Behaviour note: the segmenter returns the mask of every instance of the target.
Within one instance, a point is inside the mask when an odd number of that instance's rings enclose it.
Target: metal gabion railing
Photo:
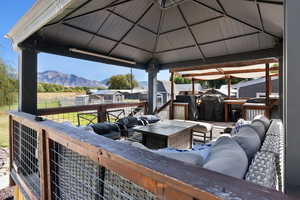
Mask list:
[[[39,170],[38,139],[38,135],[36,131],[26,126],[19,123],[20,122],[13,121],[13,162],[16,168],[16,172],[24,181],[27,186],[32,190],[36,197],[40,197],[40,174]]]
[[[88,158],[81,155],[54,141],[51,148],[50,146],[51,156],[51,173],[52,195],[53,199],[64,199],[73,200],[80,199],[123,200],[156,200],[157,198],[151,193],[128,180],[109,170],[97,164]]]

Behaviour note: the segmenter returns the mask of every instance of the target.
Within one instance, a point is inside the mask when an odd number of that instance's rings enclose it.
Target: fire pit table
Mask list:
[[[133,128],[137,132],[142,133],[143,137],[142,143],[147,147],[151,149],[158,149],[162,148],[171,147],[182,149],[192,148],[192,142],[193,138],[192,134],[192,130],[196,125],[193,123],[181,121],[171,120],[161,122],[145,126]]]

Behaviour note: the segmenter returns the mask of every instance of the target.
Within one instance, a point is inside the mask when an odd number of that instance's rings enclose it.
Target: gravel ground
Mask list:
[[[0,200],[13,200],[13,189],[12,187],[9,187],[5,188],[1,190],[0,191]]]
[[[8,148],[0,148],[0,200],[9,200],[13,199],[13,189],[12,187],[8,187],[9,183],[9,157]]]

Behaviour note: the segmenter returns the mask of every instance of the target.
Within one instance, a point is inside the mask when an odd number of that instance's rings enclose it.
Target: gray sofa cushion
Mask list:
[[[261,120],[256,120],[252,121],[252,122],[250,126],[254,128],[258,134],[262,143],[263,139],[264,140],[266,133],[267,130],[264,124]]]
[[[197,153],[189,151],[185,152],[173,152],[166,150],[163,149],[159,150],[152,150],[143,145],[143,144],[136,142],[120,141],[123,143],[127,143],[131,145],[132,146],[156,153],[163,156],[181,161],[191,164],[201,166],[204,164],[204,160],[202,156]]]
[[[194,152],[177,152],[159,151],[152,151],[163,156],[174,159],[187,163],[195,165],[202,166],[204,163],[204,159],[198,154]]]
[[[248,160],[247,156],[245,152],[240,146],[237,142],[230,137],[228,137],[222,136],[224,137],[220,137],[212,147],[209,155],[206,162],[203,166],[204,168],[224,174],[230,176],[242,179],[244,176],[248,167]]]
[[[249,125],[246,125],[242,127],[241,128],[238,133],[238,134],[233,137],[232,138],[243,148],[246,153],[249,160],[251,160],[257,152],[259,150],[261,143],[261,141],[258,134],[254,128]]]
[[[260,121],[265,125],[266,131],[269,127],[271,122],[268,118],[263,115],[257,115],[257,117],[256,115],[253,121],[253,122],[256,121]]]

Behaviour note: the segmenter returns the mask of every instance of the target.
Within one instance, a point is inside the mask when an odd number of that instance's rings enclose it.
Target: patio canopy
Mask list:
[[[165,69],[173,67],[192,66],[213,63],[223,63],[238,60],[253,60],[259,58],[282,56],[282,46],[280,50],[283,33],[283,0],[262,1],[258,0],[170,0],[66,0],[49,0],[47,1],[38,1],[31,9],[6,36],[12,40],[14,47],[30,47],[45,52],[130,67],[145,69],[152,60],[159,64],[159,69]]]
[[[236,65],[218,65],[206,67],[206,68],[202,66],[203,67],[186,68],[174,69],[170,71],[175,73],[177,73],[176,74],[188,79],[201,80],[214,80],[218,79],[237,78],[258,78],[265,77],[266,75],[266,65],[264,64],[252,65],[244,66],[250,63],[248,62],[244,62],[246,63],[240,63],[240,65],[234,64]],[[279,67],[275,66],[276,67],[269,67],[268,72],[269,76],[279,75],[278,74]],[[263,62],[278,62],[274,59],[263,59],[265,60],[260,60]],[[258,63],[257,61],[254,63]]]

